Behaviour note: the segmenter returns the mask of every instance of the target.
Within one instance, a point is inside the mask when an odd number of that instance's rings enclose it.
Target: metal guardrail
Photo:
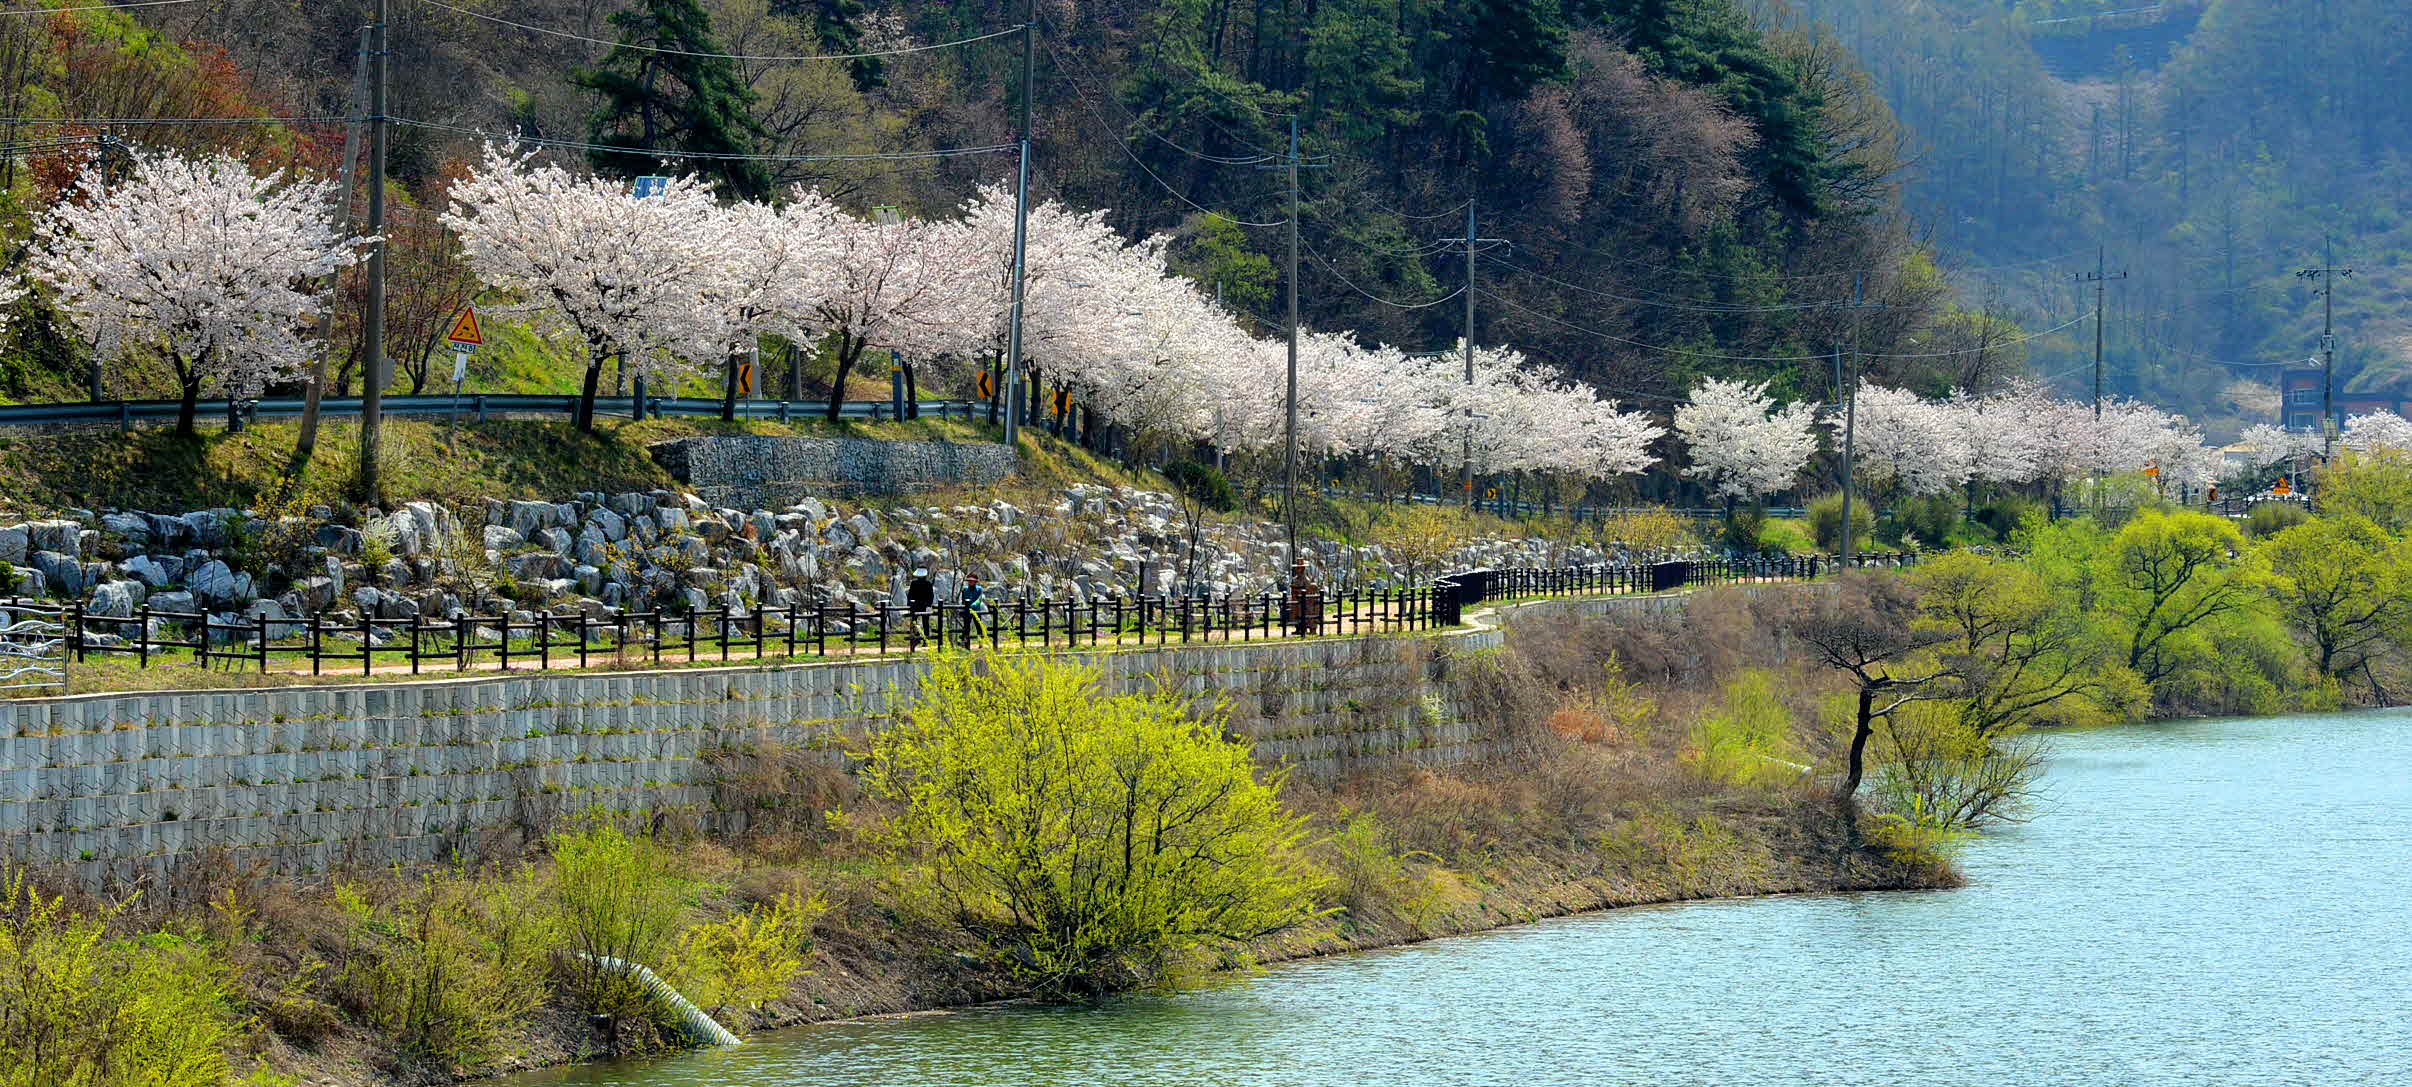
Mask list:
[[[460,396],[388,396],[382,400],[382,412],[391,415],[448,416],[454,413],[481,421],[493,415],[575,415],[577,396],[532,394],[464,394]],[[0,405],[0,425],[171,423],[180,414],[180,401],[149,400],[66,404]],[[246,424],[264,419],[298,418],[304,410],[301,398],[217,399],[199,401],[199,419],[239,418]],[[827,401],[738,400],[734,414],[741,419],[793,421],[827,417]],[[720,398],[645,397],[646,416],[719,417],[722,405]],[[896,400],[845,401],[839,413],[844,420],[883,422],[896,419]],[[918,406],[923,416],[969,418],[986,411],[987,402],[963,400],[923,401]],[[601,397],[596,400],[597,416],[634,417],[637,401],[631,397]],[[358,415],[362,407],[359,397],[322,399],[322,414]]]

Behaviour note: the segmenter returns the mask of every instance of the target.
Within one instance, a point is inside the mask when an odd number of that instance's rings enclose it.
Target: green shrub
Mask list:
[[[1248,746],[1229,738],[1220,719],[1199,720],[1178,690],[1109,695],[1096,668],[1076,661],[1008,654],[941,658],[920,683],[917,700],[876,736],[862,775],[868,790],[899,806],[890,824],[893,849],[918,864],[936,908],[991,944],[997,959],[1047,998],[1085,996],[1161,982],[1210,948],[1279,931],[1315,916],[1316,873],[1301,855],[1302,822],[1281,805],[1278,782],[1259,779]]]
[[[1794,755],[1792,714],[1780,696],[1774,676],[1765,669],[1749,668],[1738,673],[1722,688],[1718,709],[1693,727],[1681,757],[1695,772],[1712,781],[1737,785],[1772,785],[1796,779],[1807,769]]]
[[[0,561],[0,595],[10,595],[16,593],[19,581],[19,576],[15,568],[10,562]]]
[[[1166,466],[1162,472],[1181,494],[1208,510],[1227,513],[1237,508],[1237,497],[1225,473],[1215,467],[1188,461],[1178,461]]]
[[[1837,491],[1814,498],[1808,506],[1806,516],[1816,548],[1822,553],[1839,553],[1842,533],[1842,495]],[[1854,496],[1851,513],[1852,537],[1855,549],[1864,551],[1872,547],[1874,519],[1863,496]]]
[[[2040,519],[2046,516],[2046,505],[2023,496],[2005,495],[1993,499],[1977,509],[1973,520],[1992,534],[1996,542],[2009,543],[2023,524],[2032,519]]]
[[[473,1067],[507,1055],[507,1042],[547,997],[546,980],[557,943],[551,914],[534,879],[525,873],[509,879],[480,883],[467,874],[429,875],[393,902],[373,906],[346,884],[335,887],[336,901],[359,931],[364,950],[342,979],[353,999],[400,1053],[453,1067]]]
[[[0,874],[0,1087],[212,1087],[237,1082],[227,1052],[240,1026],[228,997],[234,969],[204,942],[165,932],[123,939],[108,932],[114,911],[91,915],[68,908],[59,898],[42,896],[16,870]]]
[[[1435,860],[1428,854],[1400,850],[1389,827],[1373,812],[1351,811],[1342,813],[1339,829],[1320,844],[1318,855],[1330,883],[1330,895],[1353,918],[1377,909],[1387,909],[1420,928],[1428,924],[1440,905],[1434,881],[1416,870],[1416,862]]]
[[[630,972],[605,962],[667,968],[685,910],[682,883],[674,874],[668,853],[648,837],[631,836],[608,824],[553,836],[553,895],[564,945],[572,953],[566,971],[572,996],[591,1013],[615,1017],[646,1015],[654,1008],[644,985]]]
[[[1735,508],[1723,522],[1720,544],[1729,550],[1743,552],[1756,552],[1759,547],[1759,540],[1768,518],[1763,506],[1754,505]]]
[[[829,908],[823,899],[786,892],[771,901],[718,921],[689,927],[678,938],[674,975],[684,997],[717,1015],[731,1005],[753,1010],[784,994],[789,983],[806,972],[801,957],[809,943],[812,926]]]
[[[1962,521],[1962,505],[1957,499],[1945,494],[1901,498],[1891,508],[1883,528],[1884,534],[1898,540],[1904,545],[1930,550],[1947,546]]]
[[[2247,535],[2257,539],[2267,538],[2310,519],[2310,514],[2301,504],[2293,502],[2271,501],[2256,504],[2249,508],[2242,527]]]
[[[1757,550],[1768,553],[1795,554],[1808,554],[1816,552],[1817,548],[1805,523],[1799,520],[1770,518],[1763,523],[1757,543]]]

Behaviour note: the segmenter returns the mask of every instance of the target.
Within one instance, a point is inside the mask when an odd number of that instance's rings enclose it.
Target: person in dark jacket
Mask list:
[[[935,589],[926,568],[916,568],[906,590],[909,631],[909,648],[919,648],[929,631],[935,607]]]
[[[961,594],[961,601],[965,610],[965,621],[964,636],[967,649],[973,638],[985,628],[985,608],[983,587],[978,575],[967,575]]]

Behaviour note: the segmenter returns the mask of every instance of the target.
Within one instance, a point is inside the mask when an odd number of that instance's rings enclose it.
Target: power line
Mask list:
[[[1319,262],[1325,272],[1357,294],[1377,303],[1401,310],[1416,310],[1430,308],[1453,300],[1464,294],[1466,288],[1462,285],[1448,294],[1427,302],[1415,303],[1402,303],[1376,295],[1358,286],[1344,275],[1333,263],[1310,244],[1303,246]]]
[[[44,15],[97,11],[113,11],[129,9],[159,7],[198,2],[200,0],[142,0],[123,4],[103,4],[62,8],[41,8],[0,11],[0,16]]]
[[[1106,135],[1136,167],[1174,198],[1192,209],[1206,214],[1218,216],[1236,225],[1257,228],[1279,227],[1289,224],[1288,219],[1263,222],[1240,219],[1229,214],[1199,204],[1178,190],[1146,164],[1121,135],[1113,130],[1112,125],[1086,96],[1081,96],[1082,102],[1097,120]]]
[[[1270,161],[1277,156],[1264,154],[1243,158],[1216,155],[1192,149],[1145,125],[1125,107],[1117,103],[1117,107],[1130,119],[1131,126],[1173,149],[1200,160],[1221,165],[1251,166]],[[1071,69],[1050,38],[1047,44],[1049,53],[1057,61],[1065,83],[1071,87],[1077,96],[1094,108],[1095,100],[1078,80],[1070,74]]]
[[[1504,296],[1483,290],[1482,296],[1539,319],[1606,340],[1667,354],[1730,361],[1796,362],[1828,360],[1829,354],[1791,356],[1737,356],[1652,344],[1576,325],[1525,307]],[[1868,353],[1864,357],[1894,359],[1943,358],[2012,346],[2063,331],[2089,318],[2090,311],[2053,327],[1980,347],[1960,348],[1936,352],[1910,353]]]
[[[1484,260],[1569,290],[1614,300],[1643,305],[1694,312],[1736,314],[1778,312],[1834,308],[1837,303],[1830,301],[1780,304],[1764,306],[1747,306],[1687,301],[1672,302],[1649,298],[1627,296],[1585,287],[1555,278],[1499,258],[1485,255]]]
[[[102,126],[295,124],[335,124],[350,123],[360,119],[347,117],[288,116],[284,117],[183,117],[161,118],[90,118],[0,117],[0,125],[61,125]]]
[[[1016,144],[1005,144],[950,148],[913,152],[870,153],[847,155],[773,155],[742,153],[692,152],[597,144],[540,137],[516,136],[507,138],[509,142],[544,147],[667,159],[718,161],[752,161],[787,163],[810,162],[899,161],[946,158],[1017,150]],[[473,128],[395,117],[394,124],[492,139],[493,135]]]
[[[658,54],[737,61],[774,63],[853,60],[911,54],[978,43],[1020,33],[1020,26],[957,40],[885,50],[840,54],[783,55],[750,55],[703,52],[635,44],[596,38],[497,17],[435,0],[418,0],[422,5],[445,10],[477,19],[530,32],[584,43]]]

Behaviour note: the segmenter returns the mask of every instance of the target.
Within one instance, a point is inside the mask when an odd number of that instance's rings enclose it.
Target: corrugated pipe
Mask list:
[[[580,957],[604,969],[635,976],[648,992],[670,1010],[698,1045],[706,1046],[742,1044],[741,1039],[683,996],[671,985],[646,966],[606,956],[593,956],[580,952]]]

